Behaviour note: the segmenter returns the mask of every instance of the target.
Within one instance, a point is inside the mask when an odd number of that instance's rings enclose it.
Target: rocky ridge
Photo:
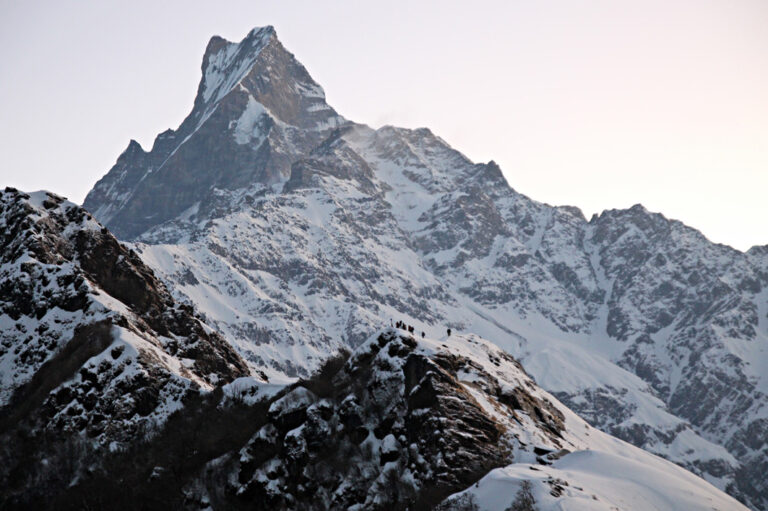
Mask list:
[[[475,499],[483,500],[483,510],[503,511],[517,499],[512,489],[525,480],[545,510],[577,505],[582,509],[610,509],[645,510],[661,502],[674,503],[666,509],[736,510],[746,508],[711,485],[679,467],[592,428],[533,382],[517,361],[497,347],[473,334],[436,339],[417,337],[401,329],[388,328],[374,334],[352,353],[341,353],[325,362],[317,373],[290,385],[272,385],[241,377],[217,392],[188,400],[152,439],[137,439],[133,448],[102,455],[78,480],[42,495],[37,487],[20,503],[65,509],[132,507],[146,509],[216,509],[299,510],[468,509],[460,504]],[[588,462],[593,458],[621,465],[622,471],[606,476]],[[506,485],[504,492],[489,488],[494,482]]]
[[[253,372],[225,340],[201,322],[190,306],[178,303],[135,252],[121,244],[82,208],[46,191],[27,194],[8,187],[0,193],[0,295],[0,429],[2,466],[0,470],[0,484],[6,494],[24,490],[30,481],[62,468],[47,465],[47,453],[39,447],[52,438],[77,437],[96,449],[120,449],[148,431],[160,426],[190,395],[208,391]],[[77,455],[73,452],[70,462],[77,465]]]
[[[539,389],[516,360],[491,343],[473,335],[429,339],[416,336],[400,329],[388,328],[369,338],[344,362],[343,356],[326,363],[320,372],[285,389],[270,400],[266,421],[240,450],[205,467],[207,486],[198,481],[186,487],[195,500],[215,508],[228,506],[232,499],[257,503],[256,509],[455,509],[456,491],[470,488],[492,469],[524,470],[533,475],[537,493],[545,492],[560,507],[587,497],[597,509],[607,509],[615,502],[598,491],[590,495],[567,476],[556,479],[538,476],[545,471],[589,451],[661,466],[674,478],[691,477],[678,490],[697,480],[696,496],[683,504],[689,508],[740,508],[737,503],[681,469],[593,429],[548,394]],[[653,491],[641,491],[626,509],[642,509],[653,500]],[[514,492],[495,496],[506,504],[499,511],[514,501]]]

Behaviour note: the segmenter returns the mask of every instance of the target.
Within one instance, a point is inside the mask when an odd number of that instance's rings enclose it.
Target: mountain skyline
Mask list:
[[[148,153],[133,141],[88,195],[83,206],[137,252],[181,302],[194,304],[210,326],[223,333],[249,364],[277,382],[306,377],[333,350],[357,347],[371,332],[397,317],[433,338],[446,328],[481,335],[519,359],[544,388],[603,430],[679,464],[759,508],[765,507],[765,485],[760,478],[767,446],[758,440],[766,429],[765,344],[768,340],[766,246],[743,252],[709,242],[699,231],[639,206],[585,218],[577,208],[545,205],[512,189],[496,163],[474,163],[427,128],[409,129],[386,126],[376,130],[339,115],[306,69],[281,42],[272,26],[253,29],[240,43],[212,37],[207,45],[194,106],[178,129],[161,132]]]
[[[768,244],[742,251],[712,242],[697,229],[638,204],[587,216],[576,206],[552,206],[520,192],[512,176],[493,159],[473,159],[428,127],[369,126],[344,113],[273,25],[264,24],[240,38],[210,37],[196,65],[197,92],[182,122],[141,145],[133,137],[79,206],[50,191],[25,192],[9,186],[0,192],[0,461],[0,508],[112,508],[120,505],[164,509],[411,509],[507,511],[536,504],[543,511],[573,505],[586,509],[768,509],[768,271]],[[483,104],[482,87],[467,87],[444,104],[446,114]],[[495,127],[494,137],[521,119],[500,112],[463,125],[466,130]],[[696,196],[672,189],[673,176],[647,175],[644,180],[685,202]],[[56,139],[60,130],[38,130],[41,140]],[[466,62],[470,44],[449,61]],[[30,111],[30,118],[47,113],[43,102]],[[626,92],[611,80],[600,91]]]
[[[115,27],[109,10],[82,7],[86,20],[75,28],[55,4],[46,11],[5,7],[7,80],[0,81],[6,114],[0,122],[6,146],[0,161],[7,184],[24,189],[47,188],[81,203],[87,188],[133,137],[147,150],[155,133],[178,124],[191,102],[197,58],[212,31],[237,41],[253,25],[270,21],[320,80],[340,114],[372,125],[427,126],[475,161],[495,160],[515,188],[547,203],[579,206],[587,215],[638,203],[694,226],[714,241],[745,249],[768,242],[759,221],[766,216],[759,193],[768,187],[763,155],[766,114],[762,83],[767,84],[761,39],[753,30],[766,13],[748,2],[732,9],[682,6],[672,10],[653,5],[632,10],[606,9],[603,4],[577,9],[512,9],[489,3],[483,7],[495,20],[482,30],[483,10],[465,11],[448,5],[427,25],[427,7],[415,9],[402,27],[379,11],[374,19],[365,9],[344,4],[326,9],[307,5],[291,14],[269,4],[243,5],[202,17],[201,7],[185,4],[187,23],[170,42],[161,29],[175,10],[170,6],[159,9],[150,17],[142,16],[142,5],[121,14],[123,22]],[[47,60],[61,81],[54,90],[20,59],[23,55]],[[333,20],[342,10],[360,25],[337,26],[330,34],[320,34],[310,18]],[[35,151],[35,126],[69,126],[48,131],[50,151]],[[58,44],[47,44],[45,38],[28,40],[16,33],[34,22]],[[659,45],[644,45],[644,28],[652,31]],[[465,38],[452,37],[460,18]],[[110,105],[110,109],[89,110],[93,103]],[[541,33],[533,33],[525,26],[538,26]],[[356,37],[359,51],[347,43]],[[684,119],[691,130],[680,133]],[[445,76],[438,87],[433,77]],[[462,99],[465,89],[476,93]],[[662,89],[663,101],[653,101]]]

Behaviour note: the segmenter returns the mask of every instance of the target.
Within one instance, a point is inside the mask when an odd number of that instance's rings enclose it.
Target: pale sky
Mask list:
[[[743,250],[768,241],[768,4],[765,0],[445,1],[144,1],[0,0],[0,186],[14,186],[25,190],[48,189],[80,203],[96,181],[107,172],[132,137],[149,150],[157,133],[178,126],[193,105],[205,44],[214,33],[237,42],[254,26],[274,25],[283,44],[293,52],[325,90],[330,103],[346,118],[378,127],[387,123],[412,128],[426,126],[475,161],[498,161],[511,186],[541,202],[578,206],[587,214],[639,203],[701,230],[708,238]]]

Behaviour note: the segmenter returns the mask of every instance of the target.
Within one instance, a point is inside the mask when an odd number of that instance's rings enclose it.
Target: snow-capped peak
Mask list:
[[[768,250],[757,248],[746,254],[710,243],[701,233],[638,205],[626,210],[609,210],[587,222],[578,209],[545,205],[513,191],[495,163],[476,164],[426,129],[410,130],[388,126],[376,130],[342,120],[325,102],[322,90],[278,40],[257,30],[235,45],[217,37],[211,41],[199,103],[178,130],[160,134],[151,152],[127,152],[89,194],[85,205],[120,238],[148,243],[136,247],[144,261],[162,275],[178,297],[195,303],[206,315],[207,322],[224,333],[248,360],[267,366],[272,377],[306,376],[328,352],[343,343],[353,347],[389,318],[404,317],[429,335],[446,328],[476,332],[519,358],[542,385],[594,425],[685,466],[756,507],[768,508],[768,485],[762,479],[768,444],[752,440],[766,437],[766,343],[768,339]]]
[[[132,143],[118,159],[112,170],[87,196],[84,205],[121,238],[131,238],[152,226],[171,219],[197,203],[205,203],[214,188],[230,190],[257,183],[271,185],[288,179],[297,154],[305,154],[327,137],[328,132],[349,123],[326,103],[323,89],[277,38],[272,26],[252,30],[240,43],[234,43],[217,36],[210,40],[203,61],[201,79],[192,111],[176,130],[168,130],[157,136],[150,152],[144,152],[138,144]],[[159,193],[147,202],[145,197],[136,201],[150,190]],[[169,196],[164,190],[173,188],[177,192]]]
[[[259,54],[277,35],[272,25],[254,29],[239,43],[233,43],[219,36],[212,37],[207,46],[202,65],[202,77],[196,102],[215,103],[231,90],[250,72]]]

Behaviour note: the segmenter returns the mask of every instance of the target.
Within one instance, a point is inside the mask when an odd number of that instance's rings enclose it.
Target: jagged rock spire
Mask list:
[[[130,144],[107,175],[103,177],[85,199],[84,206],[123,239],[132,239],[149,228],[173,218],[188,208],[205,203],[213,189],[234,189],[260,183],[268,185],[287,180],[296,154],[306,153],[323,139],[328,131],[348,122],[326,103],[323,89],[311,77],[304,67],[279,41],[272,26],[252,30],[240,43],[232,43],[218,36],[210,40],[203,59],[202,76],[192,111],[177,130],[168,130],[158,135],[150,152],[146,153],[135,143]]]

